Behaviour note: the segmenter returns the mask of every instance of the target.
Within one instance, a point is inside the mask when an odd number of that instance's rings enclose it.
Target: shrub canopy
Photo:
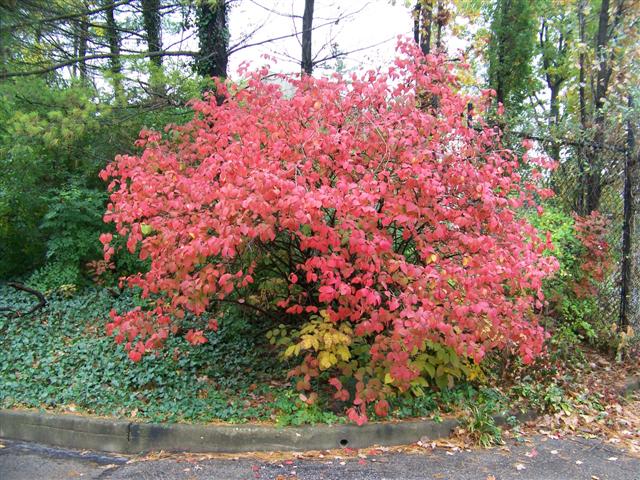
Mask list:
[[[379,416],[387,412],[386,396],[428,383],[424,378],[437,376],[428,354],[439,348],[446,354],[479,363],[489,350],[511,348],[527,363],[542,352],[545,335],[535,313],[542,305],[542,280],[555,269],[555,258],[542,255],[548,244],[518,211],[546,193],[534,185],[537,168],[530,151],[521,159],[500,145],[500,132],[482,123],[479,106],[487,103],[489,94],[473,99],[461,93],[451,66],[442,58],[423,54],[411,43],[400,43],[401,56],[386,73],[371,71],[348,78],[285,78],[293,87],[293,95],[287,98],[278,85],[264,81],[267,69],[251,73],[242,89],[217,85],[218,106],[215,95],[192,103],[196,115],[187,125],[167,127],[166,134],[144,130],[137,145],[145,148],[140,156],[121,155],[101,173],[112,192],[105,220],[116,224],[118,235],[127,237],[128,248],[151,262],[148,272],[126,278],[153,301],[153,309],[113,313],[107,330],[125,343],[133,360],[162,345],[167,336],[177,332],[185,311],[203,317],[203,327],[216,328],[215,313],[219,302],[234,302],[274,316],[288,334],[285,354],[304,358],[294,373],[300,377],[298,388],[309,391],[317,378],[334,386],[336,399],[351,402],[350,418],[363,423],[370,403]],[[189,330],[186,337],[194,344],[206,341],[202,330]],[[102,236],[107,260],[114,252],[111,234]],[[477,106],[473,118],[469,118],[468,102]],[[527,181],[521,175],[523,163],[527,163]]]

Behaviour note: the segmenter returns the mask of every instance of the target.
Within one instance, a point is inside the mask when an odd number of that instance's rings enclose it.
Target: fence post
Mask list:
[[[631,233],[633,229],[634,211],[632,185],[632,176],[635,172],[634,165],[635,139],[631,121],[630,112],[627,120],[627,144],[625,149],[624,172],[624,185],[623,198],[624,206],[622,258],[621,277],[621,288],[620,315],[618,324],[621,331],[625,329],[630,325],[629,316],[629,298],[631,283],[632,264],[631,252],[632,242]],[[628,106],[631,113],[633,106],[633,99],[631,94],[628,95]]]

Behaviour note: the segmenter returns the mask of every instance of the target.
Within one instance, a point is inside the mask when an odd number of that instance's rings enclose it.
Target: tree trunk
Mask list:
[[[436,35],[436,51],[440,51],[443,49],[442,42],[442,36],[444,28],[449,20],[449,13],[444,4],[444,0],[438,0],[437,7],[437,11],[436,22],[437,26]]]
[[[598,68],[596,74],[596,85],[594,101],[594,148],[587,149],[588,168],[586,172],[586,184],[587,188],[584,212],[587,214],[599,208],[602,191],[602,145],[604,141],[604,114],[603,107],[607,93],[609,80],[611,71],[607,59],[606,49],[609,39],[609,10],[610,4],[609,0],[602,0],[599,16],[598,28],[596,39],[595,57],[598,62]]]
[[[117,29],[117,24],[115,18],[115,13],[114,0],[105,0],[105,15],[106,19],[107,35],[111,57],[110,62],[110,67],[114,89],[115,98],[118,99],[122,98],[123,94],[122,78],[121,77],[122,68],[120,54],[120,44],[119,33]]]
[[[88,46],[88,37],[89,33],[88,20],[87,16],[81,16],[77,25],[78,59],[79,57],[78,67],[81,81],[86,81],[88,76],[87,63],[85,57],[87,56]]]
[[[158,52],[162,50],[161,25],[160,0],[141,0],[143,18],[148,50],[150,52]],[[160,55],[151,57],[151,61],[158,67],[162,67],[162,56]]]
[[[5,16],[2,11],[3,8],[9,9],[9,5],[5,6],[0,6],[0,73],[4,73],[8,71],[9,55],[9,47],[10,33],[5,26]]]
[[[227,74],[229,37],[227,19],[227,5],[225,0],[203,0],[198,8],[198,32],[200,44],[200,54],[196,61],[196,69],[202,76],[226,78]]]
[[[584,52],[584,48],[582,48],[579,57],[579,87],[578,91],[579,97],[579,113],[581,128],[584,133],[587,129],[586,92],[585,90],[586,76],[586,56]],[[585,162],[586,154],[584,147],[578,148],[578,167],[580,180],[576,195],[574,210],[580,214],[584,215],[586,210],[585,201],[586,193],[585,191],[587,183]],[[585,16],[586,0],[579,0],[578,7],[579,41],[581,45],[586,45],[586,21]]]
[[[605,51],[608,41],[609,19],[609,0],[602,0],[599,16],[599,22],[596,42],[595,57],[598,61],[598,65],[596,89],[595,101],[596,117],[596,121],[602,108],[608,85],[609,75],[609,71],[607,61],[607,56]]]
[[[501,74],[496,75],[496,100],[497,104],[506,105],[506,95],[504,81]],[[507,0],[501,0],[499,8],[501,9],[500,18],[500,22],[501,24],[497,30],[498,32],[502,33],[503,29],[503,24],[508,17],[510,2]],[[496,40],[496,48],[498,52],[498,65],[505,65],[505,48],[509,48],[505,44],[504,39],[499,36]]]
[[[414,40],[416,44],[420,45],[420,31],[421,11],[422,7],[421,0],[417,0],[414,7],[413,16],[413,24],[414,22],[413,28]]]
[[[312,49],[312,36],[314,4],[314,0],[305,0],[305,5],[303,17],[302,46],[302,62],[301,60],[302,72],[305,74],[311,75],[313,70]]]
[[[582,48],[579,57],[579,108],[581,125],[583,130],[587,128],[586,109],[585,86],[586,79],[585,74],[585,64],[586,60],[584,50]],[[585,0],[580,0],[578,7],[579,36],[580,42],[583,46],[586,42],[586,36],[585,32],[586,28],[585,23]]]
[[[431,35],[433,16],[433,0],[422,0],[421,22],[420,35],[420,48],[424,54],[429,54],[431,45]]]
[[[431,46],[431,35],[433,19],[433,0],[417,0],[415,4],[413,14],[414,28],[413,30],[415,42],[419,45],[424,54],[429,54]]]
[[[74,58],[78,58],[79,56],[79,40],[78,35],[74,34],[73,39],[73,54]],[[75,79],[79,78],[78,77],[78,65],[79,64],[75,63],[71,66],[71,76]],[[74,30],[76,30],[76,28],[74,25]]]
[[[548,123],[549,129],[552,133],[551,137],[555,138],[557,128],[559,124],[559,103],[558,99],[561,82],[558,81],[549,83],[550,96],[549,107],[549,119]],[[560,150],[560,144],[553,139],[549,154],[555,161],[559,160]]]

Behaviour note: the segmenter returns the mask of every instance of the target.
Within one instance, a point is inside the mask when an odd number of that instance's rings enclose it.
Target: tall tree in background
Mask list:
[[[433,0],[417,0],[415,4],[413,13],[414,29],[414,40],[420,47],[423,53],[426,54],[430,53],[431,45],[431,34],[433,19]]]
[[[228,7],[228,0],[202,0],[198,7],[197,15],[199,46],[200,53],[196,61],[196,69],[198,73],[205,77],[214,77],[227,78],[229,37],[227,13]]]
[[[442,41],[445,28],[450,19],[451,11],[451,7],[446,0],[437,0],[434,7],[434,0],[416,0],[413,9],[413,30],[414,40],[425,54],[431,53],[433,45],[436,51],[440,51],[444,48]]]
[[[637,63],[638,16],[640,4],[632,0],[580,0],[570,4],[557,0],[547,0],[542,11],[539,38],[542,58],[540,75],[546,79],[549,104],[544,111],[548,119],[547,134],[551,137],[577,134],[579,145],[570,155],[572,162],[565,162],[561,169],[576,168],[581,181],[575,185],[572,206],[578,213],[585,215],[600,208],[603,191],[617,180],[621,165],[611,149],[622,148],[625,138],[622,134],[623,111],[634,76],[634,58]],[[552,142],[548,154],[560,159],[561,154],[558,142]]]
[[[591,108],[587,107],[586,91],[582,88],[581,93],[580,104],[583,111],[582,119],[582,127],[584,131],[591,130],[595,147],[584,149],[586,164],[582,169],[584,173],[582,185],[584,190],[579,196],[577,208],[581,213],[586,214],[599,208],[603,185],[602,170],[607,167],[603,159],[602,146],[606,138],[605,103],[610,93],[610,82],[615,69],[620,60],[620,49],[616,45],[627,33],[626,29],[631,1],[627,0],[619,0],[611,2],[607,0],[602,0],[598,13],[593,55],[593,62],[591,68],[585,64],[580,65],[581,77],[585,76],[584,70],[588,69],[587,80],[591,87]],[[582,22],[587,22],[583,13],[580,18]],[[586,31],[587,25],[581,25],[581,31]]]
[[[75,22],[75,35],[74,44],[77,45],[77,51],[78,61],[77,65],[79,72],[80,79],[86,81],[88,76],[87,67],[87,57],[89,42],[89,14],[85,14],[78,17]],[[83,6],[86,11],[87,4],[83,2]]]
[[[556,159],[560,158],[560,143],[554,138],[561,134],[560,130],[561,120],[561,90],[571,78],[573,69],[573,59],[569,48],[576,48],[577,23],[570,10],[571,6],[556,0],[543,0],[539,2],[540,10],[544,13],[539,20],[538,43],[538,54],[541,59],[540,75],[546,85],[548,93],[548,105],[543,107],[548,113],[546,124],[548,134],[552,139],[548,146],[548,152],[552,158]]]
[[[488,48],[488,68],[489,84],[496,92],[496,101],[504,105],[508,112],[517,112],[526,94],[531,77],[531,69],[536,31],[536,26],[534,18],[535,3],[528,0],[495,0],[491,14],[490,38]]]
[[[161,0],[141,0],[142,12],[144,27],[147,42],[148,52],[162,52],[162,26],[161,24],[162,18],[160,10],[161,4]],[[151,62],[155,64],[157,67],[161,67],[163,59],[161,55],[156,55],[151,57]]]
[[[309,75],[312,74],[314,64],[312,56],[312,36],[313,24],[314,4],[314,0],[305,0],[305,6],[303,16],[303,23],[302,40],[301,44],[302,48],[302,58],[301,60],[302,72]]]
[[[554,159],[563,159],[560,170],[564,177],[577,175],[582,180],[566,187],[571,189],[572,209],[583,215],[599,209],[604,189],[618,181],[621,166],[618,156],[611,154],[611,150],[623,148],[623,111],[634,74],[633,58],[637,58],[638,23],[640,3],[633,0],[578,0],[572,3],[561,0],[537,0],[533,3],[520,0],[495,0],[489,16],[489,47],[487,51],[489,86],[496,90],[497,101],[503,103],[512,120],[506,125],[512,129],[542,134],[545,139],[543,146]],[[567,138],[577,143],[574,147],[566,148]]]
[[[165,89],[162,78],[162,70],[163,56],[157,53],[162,51],[162,31],[161,0],[141,0],[142,12],[146,40],[149,54],[151,55],[150,62],[152,66],[150,74],[150,92],[153,97],[163,96]]]
[[[123,92],[123,88],[121,76],[122,70],[122,65],[120,55],[120,37],[116,20],[114,0],[104,0],[106,27],[106,33],[109,45],[109,50],[111,55],[110,62],[110,68],[114,90],[115,98],[121,99]]]

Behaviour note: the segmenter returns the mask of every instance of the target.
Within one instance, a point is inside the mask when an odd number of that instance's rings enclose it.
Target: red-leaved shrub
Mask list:
[[[128,237],[128,248],[151,260],[149,272],[126,279],[156,303],[152,311],[113,312],[107,331],[125,343],[133,360],[162,344],[189,311],[203,318],[203,326],[216,327],[215,309],[224,300],[265,309],[297,328],[306,328],[287,352],[305,357],[295,373],[301,376],[300,389],[311,389],[310,380],[321,377],[335,388],[336,399],[352,401],[349,417],[360,423],[366,420],[366,404],[374,404],[377,415],[388,413],[387,393],[405,390],[425,372],[425,349],[434,344],[450,347],[457,355],[479,363],[489,350],[511,348],[527,363],[542,352],[545,335],[534,313],[542,302],[541,281],[555,269],[554,257],[542,256],[547,245],[517,210],[534,205],[534,196],[546,195],[518,173],[522,163],[529,161],[528,173],[538,171],[533,157],[521,159],[500,145],[499,132],[482,124],[477,107],[472,120],[466,115],[470,98],[460,93],[452,68],[443,58],[422,54],[413,44],[400,42],[401,56],[387,73],[372,71],[346,78],[286,78],[294,90],[287,98],[277,84],[265,82],[266,69],[250,74],[244,86],[230,91],[220,83],[216,94],[227,99],[217,106],[215,95],[192,103],[196,115],[187,125],[167,127],[166,135],[145,130],[137,144],[145,149],[140,156],[121,155],[101,173],[112,191],[105,221],[115,223],[119,235]],[[254,282],[273,284],[271,299],[259,300]],[[193,344],[206,341],[202,330],[189,330],[187,337]],[[110,235],[102,235],[107,261],[113,252]],[[477,106],[488,98],[473,99]]]
[[[573,283],[573,291],[579,299],[589,296],[597,296],[599,288],[609,272],[612,266],[611,249],[607,239],[610,223],[604,215],[597,211],[593,211],[590,215],[582,216],[574,214],[574,228],[576,237],[584,249],[579,259],[581,272],[575,276]]]

